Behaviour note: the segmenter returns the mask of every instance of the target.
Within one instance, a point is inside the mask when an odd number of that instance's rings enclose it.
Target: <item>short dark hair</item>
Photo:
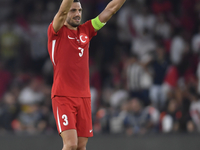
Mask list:
[[[75,0],[72,2],[80,2],[80,0]]]

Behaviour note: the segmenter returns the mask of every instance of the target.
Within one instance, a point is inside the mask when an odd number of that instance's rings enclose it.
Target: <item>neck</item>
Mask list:
[[[63,24],[65,25],[71,30],[77,30],[77,27],[74,27],[70,25],[66,22]]]

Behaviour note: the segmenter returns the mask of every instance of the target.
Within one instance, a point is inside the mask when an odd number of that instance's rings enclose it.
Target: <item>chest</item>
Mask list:
[[[66,44],[74,46],[82,47],[83,48],[88,46],[89,44],[89,33],[87,33],[87,31],[82,29],[74,30],[70,30],[66,28],[65,27],[63,34],[62,33],[62,38]]]
[[[87,59],[89,51],[89,36],[87,32],[83,30],[74,31],[66,29],[62,34],[59,40],[59,45],[58,49],[60,57],[61,58],[69,60],[73,60],[80,61],[84,59]]]

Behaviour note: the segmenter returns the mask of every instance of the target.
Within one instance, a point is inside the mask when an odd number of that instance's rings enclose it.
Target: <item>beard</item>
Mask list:
[[[69,22],[67,23],[73,27],[78,27],[80,24],[81,23],[77,23]]]
[[[80,24],[80,20],[78,23],[73,20],[74,19],[76,18],[74,18],[70,20],[67,20],[67,23],[73,27],[78,27]]]

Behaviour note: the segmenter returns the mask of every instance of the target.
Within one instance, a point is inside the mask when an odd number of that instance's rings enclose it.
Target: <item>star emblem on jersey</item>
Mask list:
[[[83,33],[81,33],[79,37],[80,40],[82,44],[85,44],[89,42],[89,39],[87,35]]]

